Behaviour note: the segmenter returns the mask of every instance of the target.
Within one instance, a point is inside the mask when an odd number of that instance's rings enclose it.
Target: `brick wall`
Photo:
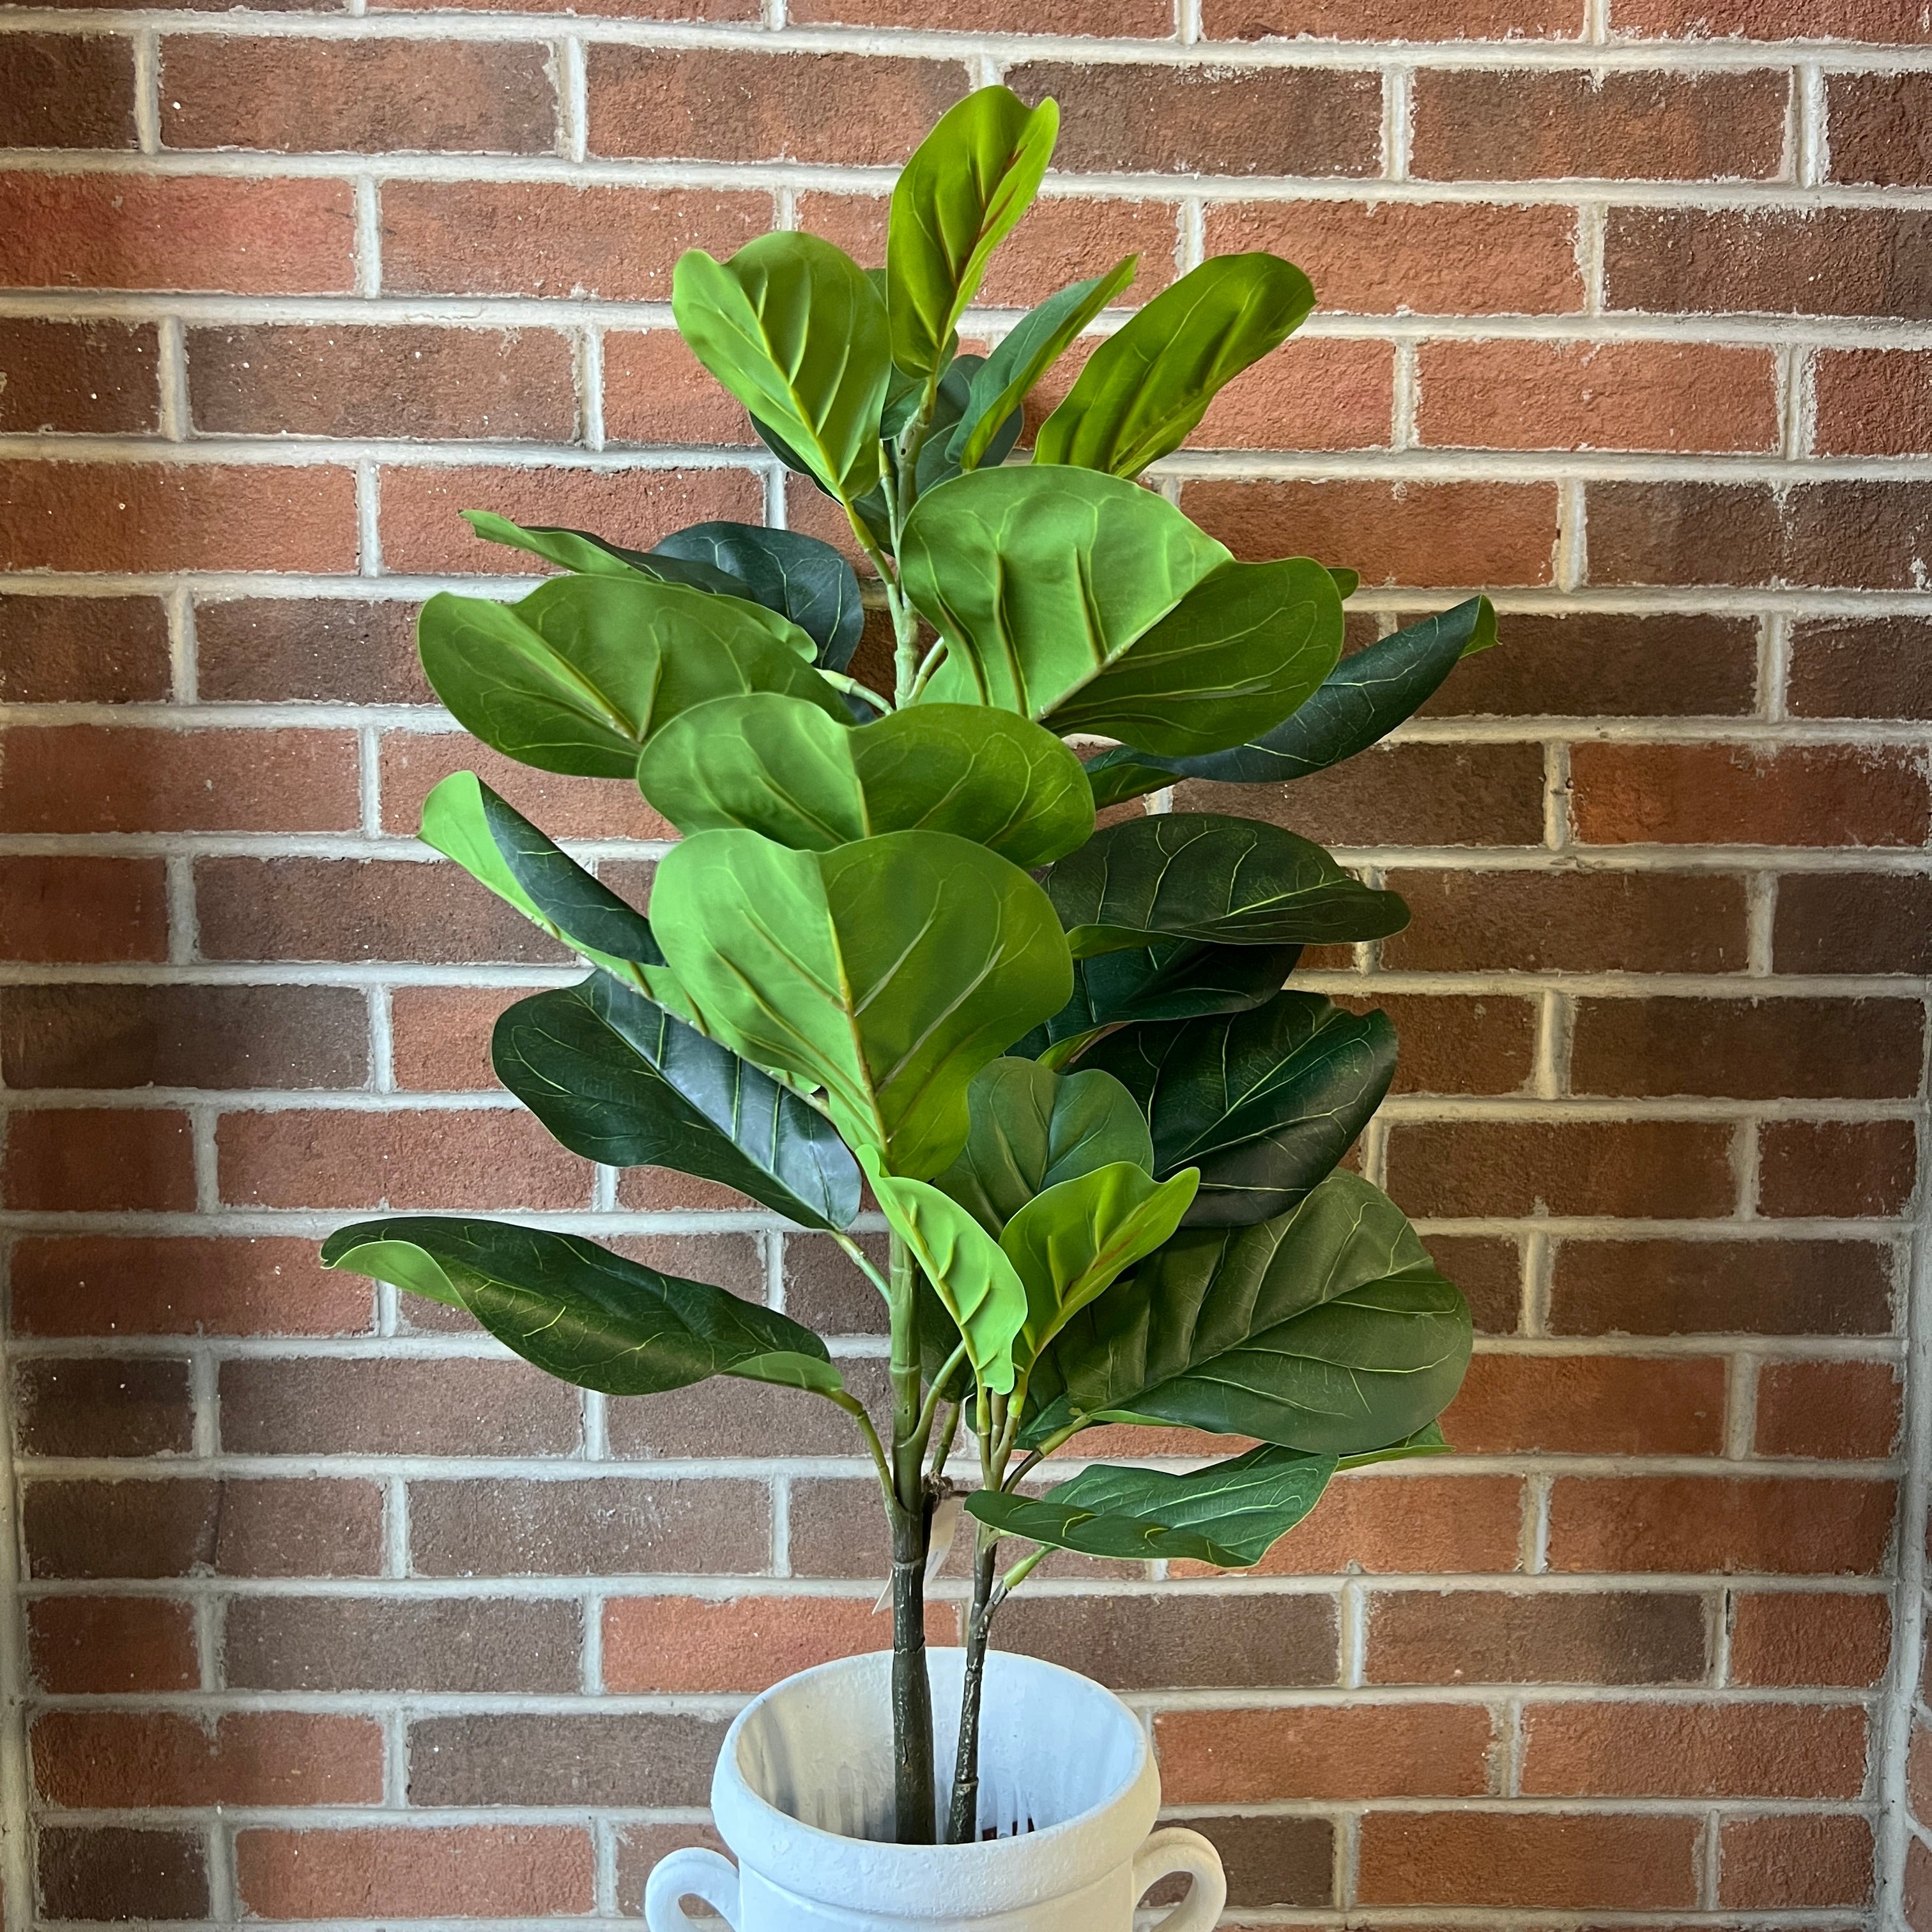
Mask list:
[[[806,224],[874,254],[894,164],[938,109],[1001,74],[1065,112],[1062,173],[998,262],[986,330],[1072,276],[1143,251],[1142,292],[1204,251],[1270,248],[1313,275],[1324,310],[1163,468],[1188,512],[1238,549],[1359,567],[1359,636],[1466,586],[1493,590],[1507,647],[1466,667],[1399,741],[1243,809],[1291,822],[1406,894],[1414,922],[1307,976],[1348,1000],[1384,1004],[1404,1039],[1403,1075],[1363,1154],[1466,1286],[1480,1334],[1454,1459],[1339,1485],[1261,1573],[1056,1567],[1014,1606],[1006,1640],[1086,1665],[1148,1713],[1174,1812],[1220,1840],[1232,1876],[1232,1924],[1572,1928],[1620,1912],[1646,1924],[1932,1927],[1932,1839],[1911,1826],[1906,1720],[1918,1675],[1925,1475],[1903,1449],[1932,884],[1932,23],[1919,0],[585,0],[582,11],[0,12],[0,1075],[17,1539],[0,1539],[7,1922],[634,1923],[644,1873],[701,1821],[705,1774],[729,1712],[771,1676],[886,1635],[870,1610],[884,1553],[864,1466],[802,1396],[722,1383],[646,1403],[579,1400],[428,1306],[322,1274],[317,1238],[352,1210],[529,1209],[744,1292],[764,1294],[876,1358],[878,1310],[824,1240],[649,1172],[600,1172],[553,1145],[489,1084],[494,1013],[564,961],[410,836],[434,780],[464,764],[628,889],[656,849],[622,789],[500,768],[429,704],[410,654],[414,609],[517,564],[468,538],[455,513],[484,506],[645,542],[711,515],[815,520],[668,330],[669,266],[680,248]],[[1910,1754],[1918,1816],[1932,1820],[1932,1742]]]

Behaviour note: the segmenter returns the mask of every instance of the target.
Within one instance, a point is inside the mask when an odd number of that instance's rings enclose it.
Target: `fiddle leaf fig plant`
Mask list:
[[[822,1337],[754,1299],[664,1274],[573,1235],[472,1217],[386,1216],[338,1230],[324,1259],[457,1307],[547,1372],[612,1396],[644,1396],[721,1375],[782,1384],[838,1406],[876,1470],[891,1544],[896,1832],[907,1843],[975,1838],[982,1660],[999,1606],[1051,1551],[1250,1567],[1310,1510],[1337,1470],[1442,1448],[1435,1420],[1456,1392],[1472,1346],[1469,1312],[1393,1202],[1342,1162],[1391,1082],[1394,1029],[1291,983],[1303,947],[1374,942],[1405,925],[1403,902],[1289,829],[1221,811],[1118,808],[1183,781],[1287,786],[1380,740],[1496,633],[1480,597],[1343,656],[1343,606],[1357,580],[1328,559],[1239,560],[1141,478],[1196,428],[1218,391],[1286,339],[1315,300],[1299,269],[1262,253],[1208,261],[1115,328],[1022,452],[1022,409],[1057,358],[1127,290],[1136,262],[1064,289],[1010,327],[983,359],[958,342],[989,260],[1041,186],[1058,114],[992,87],[952,108],[912,158],[894,191],[882,272],[806,233],[768,234],[722,262],[694,250],[676,266],[672,309],[683,338],[777,454],[836,502],[869,586],[838,548],[794,531],[710,522],[644,548],[472,512],[474,530],[562,571],[514,602],[439,595],[420,620],[424,670],[454,718],[493,750],[532,767],[632,786],[680,836],[660,861],[648,912],[629,904],[468,772],[445,778],[424,805],[423,837],[586,962],[580,982],[517,1000],[495,1027],[495,1070],[562,1145],[608,1166],[667,1166],[733,1188],[791,1225],[828,1234],[879,1291],[890,1326],[890,1402],[873,1412]],[[937,1791],[922,1610],[936,1515],[962,1490],[974,1545],[958,1761],[950,1795]],[[1226,1438],[1224,1456],[1054,1474],[1100,1424]],[[872,689],[850,671],[868,598],[890,621],[892,674]],[[857,1235],[884,1222],[889,1259],[876,1267]]]

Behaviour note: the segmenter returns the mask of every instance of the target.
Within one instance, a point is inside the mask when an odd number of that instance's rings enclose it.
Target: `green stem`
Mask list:
[[[852,1417],[865,1440],[873,1459],[889,1508],[896,1500],[892,1468],[878,1432],[862,1402],[845,1390],[830,1394],[829,1399]]]
[[[894,1414],[891,1473],[894,1634],[892,1684],[895,1756],[896,1836],[901,1844],[930,1844],[935,1834],[932,1707],[926,1657],[924,1575],[929,1539],[929,1501],[918,1427],[923,1407],[917,1321],[917,1271],[904,1243],[895,1234],[891,1246],[891,1376]]]

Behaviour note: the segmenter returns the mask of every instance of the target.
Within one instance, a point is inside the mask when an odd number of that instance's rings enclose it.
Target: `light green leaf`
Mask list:
[[[460,513],[478,537],[524,552],[578,573],[631,578],[639,575],[726,595],[743,595],[742,586],[701,560],[683,560],[628,548],[590,532],[564,527],[523,526],[492,512],[466,511]]]
[[[583,575],[555,578],[512,605],[442,592],[429,600],[419,619],[420,651],[425,673],[441,700],[473,735],[511,758],[549,772],[632,778],[642,745],[679,712],[711,698],[755,689],[776,690],[809,701],[842,718],[842,701],[811,667],[812,640],[782,616],[748,602],[644,578]]]
[[[946,656],[923,694],[926,700],[993,705],[1037,718],[1052,712],[1124,654],[1202,580],[1230,561],[1229,554],[1160,496],[1129,483],[1083,471],[1036,464],[975,470],[943,484],[918,501],[907,522],[900,550],[903,582],[909,597],[950,642]]]
[[[1408,911],[1398,895],[1365,886],[1314,843],[1265,823],[1208,814],[1174,813],[1128,819],[1103,829],[1050,873],[1047,887],[1076,958],[1150,944],[1165,937],[1222,944],[1327,944],[1381,938],[1402,928]]]
[[[1011,1262],[997,1242],[951,1198],[926,1182],[896,1177],[885,1171],[874,1149],[865,1146],[858,1153],[883,1211],[908,1248],[964,1340],[976,1377],[995,1394],[1010,1393],[1016,1378],[1012,1346],[1027,1318],[1028,1293]]]
[[[1128,1162],[1151,1175],[1154,1152],[1147,1121],[1126,1089],[1109,1074],[1090,1071],[1063,1076],[1026,1058],[1000,1058],[980,1070],[968,1088],[970,1130],[958,1157],[934,1182],[996,1237],[1028,1202],[1049,1188],[1114,1163]]]
[[[674,272],[673,312],[677,327],[700,361],[752,414],[800,455],[829,489],[848,504],[865,493],[880,476],[879,426],[890,359],[885,305],[862,269],[832,244],[808,234],[784,231],[755,238],[722,265],[700,249],[686,252]]]
[[[699,832],[676,846],[661,862],[653,890],[653,932],[708,1033],[761,1066],[782,1069],[824,1088],[824,1105],[850,1147],[879,1150],[890,1172],[923,1178],[947,1166],[966,1139],[968,1083],[1013,1039],[1064,1004],[1071,985],[1071,963],[1049,902],[1027,874],[996,854],[949,833],[897,831],[819,853],[788,850],[746,830]]]
[[[741,826],[792,848],[820,850],[889,831],[924,829],[967,838],[1026,868],[1047,863],[1081,845],[1092,832],[1090,794],[1077,759],[1055,735],[1012,714],[974,706],[929,706],[891,714],[860,728],[842,727],[818,709],[778,695],[763,694],[719,701],[689,710],[652,740],[639,765],[639,784],[656,807],[685,832]]]
[[[892,196],[886,268],[892,358],[904,370],[928,376],[944,361],[959,319],[976,294],[993,250],[1018,222],[1036,194],[1057,136],[1059,110],[1051,100],[1030,110],[1004,86],[978,89],[943,116],[902,170]]]
[[[961,470],[974,470],[984,460],[998,430],[1021,406],[1038,380],[1092,320],[1132,282],[1139,257],[1126,256],[1106,275],[1072,284],[1034,309],[1006,334],[974,374],[967,406],[950,438],[949,453]]]
[[[1192,1559],[1230,1569],[1253,1567],[1280,1537],[1311,1512],[1336,1466],[1334,1459],[1265,1445],[1234,1459],[1180,1476],[1148,1469],[1093,1466],[1038,1498],[984,1490],[968,1497],[965,1507],[977,1520],[1010,1535],[1095,1556],[1128,1559]]]
[[[785,1316],[705,1283],[664,1274],[574,1236],[476,1218],[422,1216],[389,1217],[338,1229],[322,1246],[324,1264],[370,1276],[470,1312],[499,1340],[548,1372],[577,1385],[618,1396],[659,1393],[722,1374],[832,1394],[844,1384],[820,1337]]]
[[[1201,420],[1213,398],[1233,377],[1280,344],[1305,319],[1314,305],[1314,289],[1300,270],[1272,255],[1258,253],[1214,256],[1150,301],[1094,352],[1068,394],[1042,426],[1036,442],[1036,461],[1078,465],[1123,477],[1132,477],[1180,446]]]

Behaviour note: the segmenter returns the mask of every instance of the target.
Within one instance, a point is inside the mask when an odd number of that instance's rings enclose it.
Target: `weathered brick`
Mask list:
[[[699,364],[674,328],[640,332],[609,332],[603,337],[603,412],[606,437],[616,444],[675,446],[751,445],[757,441],[745,408]]]
[[[1844,872],[1792,873],[1780,879],[1773,931],[1773,960],[1777,971],[1806,973],[1923,973],[1932,968],[1932,882],[1922,874]]]
[[[788,18],[801,24],[824,22],[933,30],[951,29],[975,33],[1028,33],[1036,30],[1041,18],[1036,10],[1017,0],[800,0],[788,9]],[[1054,10],[1053,30],[1061,34],[1165,38],[1172,30],[1172,14],[1163,0],[1068,0]]]
[[[1352,40],[1497,39],[1544,36],[1581,37],[1584,16],[1578,0],[1460,0],[1451,8],[1434,0],[1206,0],[1202,18],[1208,39],[1253,39],[1278,35],[1310,36]]]
[[[5,1120],[0,1183],[8,1207],[38,1211],[192,1210],[195,1203],[192,1144],[187,1116],[176,1111],[156,1109],[34,1109],[13,1112]]]
[[[0,703],[121,703],[158,700],[168,696],[170,680],[166,610],[158,598],[146,596],[11,596],[0,604],[0,626],[4,627],[8,650],[0,656]]]
[[[0,859],[0,900],[8,907],[8,919],[0,927],[0,958],[23,962],[65,962],[158,961],[166,957],[167,920],[164,868],[162,860],[22,856]]]
[[[1372,1683],[1679,1684],[1702,1682],[1706,1667],[1706,1612],[1702,1598],[1688,1592],[1543,1592],[1378,1590],[1370,1599],[1366,1675]]]
[[[1326,1819],[1276,1816],[1221,1815],[1196,1813],[1190,1816],[1188,1828],[1201,1832],[1213,1842],[1222,1861],[1230,1907],[1237,1910],[1324,1906],[1333,1902],[1335,1880],[1334,1826]],[[1176,1878],[1156,1887],[1147,1901],[1154,1905],[1177,1904],[1188,1891],[1188,1881]]]
[[[1486,1812],[1370,1813],[1362,1820],[1358,1896],[1364,1903],[1386,1905],[1473,1905],[1489,1907],[1595,1908],[1600,1910],[1691,1908],[1698,1898],[1696,1858],[1700,1821],[1695,1817],[1660,1815],[1516,1815]]]
[[[1766,40],[1822,38],[1919,44],[1932,34],[1924,13],[1913,0],[1612,0],[1610,25],[1618,35],[1746,38]]]
[[[413,836],[420,826],[423,803],[434,786],[455,770],[473,772],[521,813],[557,838],[636,839],[675,838],[676,829],[645,802],[634,784],[541,772],[494,752],[464,732],[403,732],[386,733],[382,742],[379,768],[383,830]],[[606,861],[596,869],[608,884],[619,875],[612,862]],[[648,896],[647,887],[637,895],[640,904]]]
[[[1343,998],[1338,1003],[1354,1012],[1380,1009],[1396,1027],[1400,1047],[1393,1091],[1404,1093],[1508,1094],[1523,1091],[1532,1077],[1536,1028],[1535,1008],[1527,1000],[1498,997],[1385,996]]]
[[[1826,119],[1832,176],[1838,181],[1910,187],[1932,180],[1932,90],[1923,71],[1899,74],[1842,73],[1832,74],[1826,80]]]
[[[15,1441],[22,1453],[32,1456],[138,1457],[187,1454],[194,1444],[194,1412],[185,1361],[88,1357],[71,1359],[36,1358],[17,1364],[12,1378]]]
[[[1236,1600],[1190,1592],[1178,1596],[1020,1594],[1002,1610],[998,1627],[1000,1646],[1077,1669],[1115,1689],[1250,1688],[1334,1684],[1337,1678],[1336,1603],[1329,1597],[1295,1594],[1245,1596]]]
[[[650,1713],[576,1716],[490,1715],[429,1718],[415,1722],[409,1733],[410,1800],[416,1807],[509,1804],[584,1807],[699,1806],[706,1802],[712,1768],[728,1724],[724,1718]]]
[[[1535,1451],[1599,1455],[1715,1455],[1722,1450],[1726,1364],[1721,1357],[1659,1360],[1647,1358],[1543,1356],[1484,1354],[1473,1358],[1459,1394],[1442,1420],[1444,1432],[1459,1452],[1478,1454]]]
[[[1744,1685],[1870,1687],[1882,1676],[1890,1654],[1890,1607],[1883,1595],[1754,1591],[1732,1592],[1730,1609],[1730,1676],[1732,1682]]]
[[[1521,1246],[1514,1240],[1483,1237],[1448,1237],[1431,1234],[1426,1245],[1439,1270],[1458,1286],[1469,1306],[1477,1333],[1486,1334],[1508,1334],[1517,1332],[1521,1317],[1523,1267]]]
[[[397,1086],[404,1090],[447,1092],[489,1090],[497,1085],[489,1053],[494,1027],[498,1016],[522,994],[518,988],[412,986],[397,988],[391,994],[392,1061]]]
[[[160,86],[162,140],[171,149],[234,148],[286,152],[398,150],[537,154],[553,151],[556,140],[556,111],[547,48],[538,44],[489,40],[184,35],[163,42]]]
[[[1932,623],[1907,617],[1800,622],[1792,627],[1786,695],[1793,716],[1919,718],[1932,717]]]
[[[827,1235],[793,1234],[784,1240],[782,1264],[786,1308],[794,1317],[825,1334],[884,1334],[886,1324],[885,1302],[876,1288]],[[884,1243],[878,1237],[860,1237],[860,1246],[883,1274],[886,1260]]]
[[[606,1408],[610,1453],[621,1460],[656,1458],[844,1456],[866,1453],[853,1418],[813,1394],[734,1378],[718,1378],[644,1398],[613,1400]],[[883,1367],[874,1360],[844,1363],[846,1385],[883,1414],[890,1408]],[[760,1283],[755,1253],[749,1266],[722,1284],[751,1296]]]
[[[1902,1214],[1912,1196],[1916,1174],[1916,1136],[1908,1120],[1861,1122],[1766,1121],[1759,1131],[1760,1212],[1770,1216],[1886,1216]]]
[[[37,1871],[40,1906],[50,1915],[62,1920],[151,1921],[158,1916],[184,1921],[199,1920],[212,1909],[204,1836],[200,1831],[50,1825],[38,1829]]]
[[[1236,378],[1220,392],[1186,442],[1189,448],[1271,450],[1368,448],[1388,446],[1391,437],[1394,350],[1390,344],[1310,337],[1291,338],[1281,349]]]
[[[53,1694],[168,1692],[196,1690],[201,1682],[192,1606],[157,1597],[55,1597],[32,1602],[26,1609],[33,1680],[42,1690]]]
[[[1668,1704],[1539,1704],[1524,1714],[1523,1790],[1527,1795],[1855,1798],[1864,1781],[1865,1714],[1854,1707],[1685,1702]]]
[[[1760,1366],[1757,1381],[1756,1449],[1758,1454],[1846,1460],[1886,1456],[1896,1447],[1900,1425],[1900,1378],[1892,1364],[1884,1362],[1831,1361],[1828,1362],[1768,1362]]]
[[[1915,454],[1932,449],[1932,354],[1911,350],[1847,350],[1820,351],[1813,367],[1816,410],[1814,446],[1821,454]]]
[[[117,35],[14,32],[0,39],[0,148],[117,149],[136,147],[134,47],[131,40]]]
[[[1156,1718],[1154,1731],[1165,1800],[1173,1804],[1263,1802],[1284,1788],[1322,1798],[1480,1795],[1486,1788],[1490,1722],[1486,1709],[1467,1705],[1364,1705],[1350,1708],[1167,1712]]]
[[[414,634],[416,606],[408,603],[343,598],[309,599],[265,597],[201,602],[194,609],[198,694],[205,701],[334,701],[369,704],[428,704],[433,698],[416,658]]]
[[[1726,1818],[1721,1828],[1719,1903],[1726,1906],[1779,1910],[1865,1906],[1871,1899],[1874,1866],[1873,1827],[1864,1818],[1840,1815],[1768,1815],[1753,1818]]]
[[[128,434],[151,432],[156,426],[158,409],[156,333],[152,326],[106,322],[73,322],[0,319],[0,431],[30,434],[50,433]]]
[[[240,1903],[250,1916],[280,1919],[360,1918],[386,1914],[410,1917],[428,1916],[579,1913],[592,1910],[594,1857],[590,1832],[582,1826],[468,1826],[451,1828],[368,1828],[307,1832],[254,1828],[238,1833],[234,1849]]]

